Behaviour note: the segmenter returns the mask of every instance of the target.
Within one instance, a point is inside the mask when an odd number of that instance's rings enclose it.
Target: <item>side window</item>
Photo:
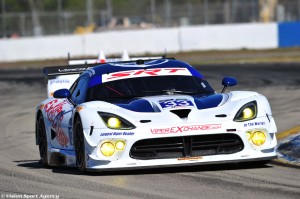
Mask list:
[[[85,75],[79,78],[71,88],[71,98],[73,102],[77,104],[81,104],[81,103],[85,102],[86,96],[86,92],[88,84],[89,77]]]
[[[79,77],[72,85],[69,90],[70,90],[70,92],[72,95],[74,91],[78,84],[78,82],[80,79]]]

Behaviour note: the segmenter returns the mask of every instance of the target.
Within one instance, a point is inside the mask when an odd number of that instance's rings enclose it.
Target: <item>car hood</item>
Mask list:
[[[136,126],[167,125],[175,125],[183,123],[196,124],[201,123],[205,124],[214,123],[218,124],[224,121],[232,121],[234,117],[240,108],[247,103],[254,100],[260,100],[261,96],[254,92],[232,92],[198,96],[184,95],[165,95],[146,97],[109,101],[94,101],[83,104],[86,108],[79,112],[82,114],[89,114],[89,120],[88,124],[95,124],[97,123],[96,119],[99,118],[97,112],[106,112],[114,114],[124,118]],[[257,113],[265,114],[264,110]],[[95,113],[96,110],[95,117],[90,116]],[[92,112],[88,111],[92,109]]]
[[[228,96],[224,94],[213,94],[211,95],[201,95],[196,96],[182,95],[175,95],[153,96],[149,97],[135,98],[127,100],[122,100],[115,102],[110,102],[113,104],[120,107],[131,111],[140,112],[154,112],[173,111],[185,109],[196,109],[200,110],[204,109],[213,108],[219,106],[227,101]]]

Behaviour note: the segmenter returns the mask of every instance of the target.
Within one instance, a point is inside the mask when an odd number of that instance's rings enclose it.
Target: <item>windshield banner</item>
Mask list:
[[[102,77],[102,81],[103,83],[106,82],[123,79],[132,78],[144,77],[153,76],[170,76],[174,75],[189,76],[193,76],[187,68],[155,68],[153,69],[142,69],[126,71],[114,72],[115,73],[103,74]]]

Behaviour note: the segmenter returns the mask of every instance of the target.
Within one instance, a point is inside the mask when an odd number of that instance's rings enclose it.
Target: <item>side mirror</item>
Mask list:
[[[222,85],[224,86],[221,93],[225,93],[224,92],[226,89],[228,87],[237,85],[237,80],[235,78],[231,77],[224,77],[222,81]]]
[[[56,90],[53,95],[54,98],[68,98],[71,94],[69,90],[67,89],[58,89],[60,90]]]

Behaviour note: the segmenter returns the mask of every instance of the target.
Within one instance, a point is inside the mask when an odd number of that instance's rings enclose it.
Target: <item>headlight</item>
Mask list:
[[[102,119],[105,124],[108,128],[113,129],[125,130],[134,129],[135,127],[135,126],[123,118],[114,114],[101,112],[98,112],[99,115]]]
[[[108,157],[113,155],[115,151],[115,146],[110,142],[105,142],[101,145],[100,149],[101,153],[105,156]]]
[[[243,119],[252,118],[254,115],[254,111],[250,108],[245,108],[243,111],[243,117],[242,115]]]
[[[121,123],[120,119],[119,119],[115,117],[111,117],[107,120],[107,124],[109,127],[116,128],[120,128],[121,127]]]
[[[258,146],[260,146],[264,144],[266,140],[266,137],[264,133],[260,131],[256,131],[252,134],[251,139],[253,143],[254,144]]]
[[[256,118],[257,114],[257,105],[256,101],[255,101],[245,104],[241,109],[240,108],[236,115],[234,119],[234,121],[241,122],[251,120]]]
[[[249,131],[247,133],[246,131],[246,136],[248,140],[251,140],[252,133],[253,132]]]
[[[266,141],[266,135],[264,131],[262,130],[253,130],[255,131],[250,131],[246,132],[246,134],[248,141],[252,143],[257,146],[262,146]]]
[[[126,140],[114,139],[106,139],[108,140],[104,140],[99,143],[99,146],[101,154],[106,157],[111,159],[112,158],[116,158],[116,159],[120,157],[125,149],[126,144]],[[98,157],[101,157],[102,156],[99,154],[97,154],[101,156]]]
[[[115,146],[117,150],[124,150],[125,146],[125,142],[123,141],[117,141]]]

